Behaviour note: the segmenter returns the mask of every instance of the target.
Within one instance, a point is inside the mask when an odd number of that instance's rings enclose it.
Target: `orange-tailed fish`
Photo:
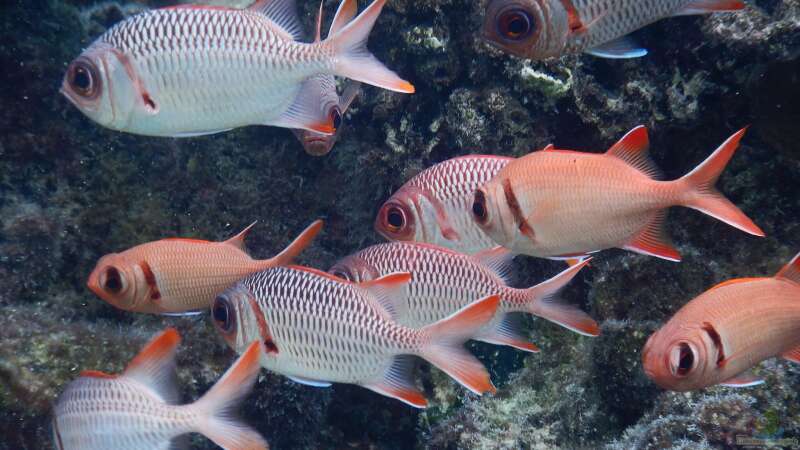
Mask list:
[[[666,389],[681,391],[700,389],[718,384],[742,387],[763,382],[749,371],[752,367],[766,359],[778,356],[800,364],[800,253],[773,277],[733,279],[719,284],[692,300],[678,311],[666,324],[649,338],[641,355],[645,373],[660,386]]]
[[[250,392],[260,369],[258,361],[260,348],[257,343],[252,343],[242,355],[207,393],[194,403],[181,405],[175,385],[175,352],[181,338],[174,329],[167,329],[149,342],[118,376],[96,371],[86,371],[68,385],[56,402],[52,424],[53,437],[57,450],[132,450],[173,448],[170,441],[184,434],[194,432],[202,434],[227,450],[266,450],[268,446],[262,437],[254,430],[236,420],[232,414],[238,403]]]
[[[235,236],[223,242],[214,242],[194,239],[170,238],[139,245],[119,253],[106,254],[98,262],[88,279],[87,286],[99,297],[120,309],[137,312],[164,314],[184,314],[207,310],[216,295],[246,275],[271,267],[288,264],[309,245],[322,227],[322,221],[318,220],[305,229],[286,249],[272,258],[264,260],[254,260],[247,254],[244,241],[254,223]]]
[[[328,117],[336,131],[332,135],[304,129],[293,129],[292,131],[301,143],[308,154],[315,156],[321,156],[329,153],[336,142],[341,131],[345,113],[360,90],[360,83],[352,80],[347,83],[341,95],[337,93],[336,81],[332,75],[326,74],[320,74],[308,79],[304,84],[304,95],[318,98],[321,117]],[[346,0],[341,2],[327,36],[332,36],[339,32],[356,15],[356,5],[355,1]],[[317,21],[315,42],[321,42],[322,3],[321,3]]]
[[[480,300],[431,325],[418,329],[401,326],[395,320],[394,304],[404,292],[411,275],[407,273],[391,274],[366,283],[354,284],[314,269],[291,266],[269,269],[247,277],[217,297],[211,310],[215,325],[230,346],[240,353],[253,340],[259,340],[263,346],[261,363],[265,368],[289,377],[296,382],[319,387],[329,386],[333,382],[355,384],[420,408],[427,406],[427,401],[413,383],[414,356],[419,356],[436,366],[475,393],[495,392],[488,373],[483,365],[461,345],[493,318],[500,299],[495,295]]]
[[[415,329],[435,322],[457,311],[476,299],[495,294],[500,295],[501,301],[494,319],[479,330],[474,339],[495,344],[507,345],[523,350],[535,352],[539,349],[524,336],[519,312],[533,314],[585,335],[598,336],[600,331],[597,323],[581,310],[565,303],[559,298],[559,293],[576,274],[588,263],[588,259],[537,285],[526,289],[518,289],[507,286],[506,280],[510,272],[513,255],[500,246],[471,256],[429,244],[396,242],[374,245],[344,258],[331,267],[329,273],[353,282],[366,282],[395,272],[410,272],[412,276],[404,302],[396,302],[394,306],[398,323]]]
[[[645,56],[648,52],[627,35],[638,29],[667,17],[740,10],[746,6],[742,0],[657,0],[651,1],[627,0],[616,1],[608,0],[490,0],[486,8],[482,33],[484,38],[491,44],[517,56],[538,60],[567,54],[584,52],[603,58],[633,58]]]
[[[617,247],[674,261],[680,261],[680,254],[665,240],[662,228],[667,208],[678,205],[693,208],[753,235],[764,236],[762,230],[713,187],[717,179],[736,150],[745,131],[741,130],[730,137],[710,156],[687,175],[675,181],[658,181],[660,173],[648,156],[649,141],[646,128],[639,125],[603,154],[558,150],[550,146],[543,150],[531,153],[510,163],[489,182],[476,191],[472,210],[476,223],[499,244],[514,252],[533,256],[556,258],[575,258],[600,250]]]
[[[472,254],[495,247],[497,244],[476,225],[471,216],[471,207],[475,190],[493,177],[513,158],[489,155],[469,155],[455,158],[439,163],[426,169],[408,181],[383,204],[376,218],[374,225],[376,231],[388,239],[395,241],[414,241],[434,244],[467,254]]]
[[[210,134],[248,125],[268,125],[306,129],[329,134],[335,132],[331,117],[321,113],[319,98],[309,94],[304,87],[311,77],[322,74],[337,75],[399,92],[413,93],[413,86],[388,69],[367,50],[366,40],[386,1],[376,0],[362,13],[323,42],[301,43],[302,28],[296,14],[294,0],[258,0],[250,7],[242,10],[210,6],[184,5],[146,11],[117,24],[101,36],[68,66],[61,89],[65,96],[91,119],[108,128],[144,135],[178,137]]]

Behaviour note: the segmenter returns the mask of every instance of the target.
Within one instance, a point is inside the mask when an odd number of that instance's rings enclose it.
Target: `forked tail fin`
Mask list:
[[[742,129],[730,137],[702,163],[689,173],[676,182],[684,183],[688,189],[681,204],[702,212],[750,234],[763,237],[765,233],[737,207],[721,194],[714,186],[717,180],[738,147],[740,141],[747,129]]]
[[[528,300],[528,312],[569,329],[580,334],[588,336],[597,336],[601,333],[598,324],[586,313],[576,306],[566,303],[560,296],[561,291],[577,274],[582,268],[589,264],[592,258],[587,258],[572,266],[553,277],[524,291]]]
[[[499,303],[499,296],[495,295],[486,297],[471,304],[443,319],[419,330],[430,338],[419,355],[449,375],[461,384],[476,394],[481,394],[485,392],[495,392],[487,370],[480,361],[463,347],[463,343],[475,336],[480,328],[493,318]]]
[[[411,93],[415,91],[413,85],[402,79],[373,56],[366,47],[369,34],[384,5],[387,0],[376,0],[359,15],[331,36],[327,38],[325,42],[332,42],[336,59],[335,74],[344,77],[394,91],[405,93]],[[334,18],[335,24],[338,19]]]
[[[250,391],[256,380],[260,368],[259,361],[261,349],[259,342],[253,342],[247,349],[212,388],[196,402],[186,407],[196,410],[202,418],[195,431],[203,434],[218,445],[228,450],[268,450],[268,445],[258,432],[237,420],[235,416],[235,408]]]

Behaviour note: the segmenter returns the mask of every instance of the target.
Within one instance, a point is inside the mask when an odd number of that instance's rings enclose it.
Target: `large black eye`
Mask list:
[[[679,345],[679,353],[678,362],[676,370],[676,374],[679,376],[686,376],[691,370],[693,366],[694,362],[694,353],[690,346],[684,342]]]
[[[333,124],[334,129],[338,130],[342,123],[342,117],[341,112],[338,106],[334,106],[329,113],[329,117]]]
[[[104,284],[103,289],[112,294],[117,294],[123,289],[123,285],[120,273],[117,269],[113,267],[109,267],[106,271]]]
[[[227,297],[222,294],[215,299],[212,309],[212,316],[215,322],[220,329],[225,332],[230,332],[233,324],[232,315],[232,309],[229,301]]]
[[[71,64],[68,70],[67,81],[74,92],[79,95],[86,98],[93,98],[97,96],[100,90],[101,83],[98,70],[94,64],[89,60],[85,58],[79,58]]]
[[[472,212],[474,217],[477,222],[481,224],[485,223],[488,217],[486,207],[486,199],[484,193],[480,190],[475,192],[474,200],[472,207]]]
[[[395,232],[400,231],[405,224],[405,216],[402,210],[396,207],[392,207],[387,211],[386,216],[386,222],[390,231]]]
[[[510,40],[521,40],[527,38],[533,32],[533,22],[530,15],[525,11],[521,9],[511,9],[502,12],[499,16],[497,22],[498,33],[503,37]]]

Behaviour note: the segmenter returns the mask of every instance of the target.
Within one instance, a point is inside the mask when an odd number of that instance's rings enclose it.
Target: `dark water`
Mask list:
[[[649,127],[653,158],[671,180],[691,170],[737,128],[751,127],[717,187],[761,226],[768,236],[759,240],[694,211],[672,208],[666,228],[685,259],[679,264],[617,250],[603,251],[566,293],[602,324],[602,337],[586,339],[540,320],[529,322],[531,335],[543,351],[535,356],[483,344],[470,345],[490,369],[499,393],[478,399],[424,364],[418,379],[432,405],[423,412],[356,386],[339,385],[326,390],[302,386],[264,370],[243,407],[243,417],[266,437],[273,448],[453,449],[614,448],[735,448],[737,436],[800,439],[800,369],[783,360],[767,360],[757,370],[767,383],[751,389],[712,388],[683,395],[660,390],[641,372],[640,351],[648,335],[687,301],[716,283],[730,278],[771,275],[800,250],[800,3],[796,0],[749,1],[747,9],[736,14],[668,19],[635,33],[651,54],[639,60],[613,61],[582,55],[531,63],[496,51],[477,39],[484,5],[472,0],[390,0],[373,31],[369,46],[377,57],[416,86],[416,95],[401,95],[366,86],[347,115],[347,125],[331,155],[309,157],[288,130],[259,126],[193,139],[148,138],[104,129],[88,119],[57,92],[66,66],[108,26],[145,7],[165,6],[166,2],[6,1],[0,7],[0,61],[2,68],[0,123],[0,386],[0,449],[50,449],[48,422],[52,403],[64,386],[86,368],[118,373],[149,337],[167,326],[177,327],[184,339],[177,358],[182,398],[187,402],[205,392],[235,358],[205,316],[179,318],[127,313],[100,301],[84,285],[89,273],[100,256],[171,235],[223,240],[255,220],[260,221],[246,242],[253,256],[270,257],[315,218],[326,220],[324,232],[298,261],[324,270],[341,256],[382,240],[371,227],[378,208],[390,194],[421,169],[455,156],[477,152],[519,156],[552,142],[563,148],[601,152],[638,123]],[[517,284],[528,287],[562,269],[560,262],[518,257]],[[301,17],[309,28],[318,4],[300,1]],[[193,437],[194,448],[212,448],[204,438]],[[325,6],[330,18],[337,5]]]

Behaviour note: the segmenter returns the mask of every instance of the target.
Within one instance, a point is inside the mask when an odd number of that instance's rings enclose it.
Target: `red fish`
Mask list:
[[[682,308],[660,329],[649,338],[642,353],[644,371],[655,383],[666,389],[681,391],[700,389],[721,383],[732,386],[747,386],[762,382],[750,373],[749,369],[766,359],[778,356],[800,364],[800,253],[773,277],[733,279],[719,284],[692,300]]]
[[[551,146],[510,162],[489,182],[476,191],[472,211],[474,219],[481,228],[499,244],[514,252],[538,257],[573,258],[604,249],[617,247],[674,261],[680,261],[680,254],[665,240],[662,228],[667,208],[678,205],[693,208],[753,235],[764,236],[764,232],[713,186],[737,148],[745,130],[740,130],[723,143],[713,154],[687,175],[675,181],[658,181],[660,173],[648,156],[649,139],[645,127],[639,126],[628,133],[605,154],[587,153],[555,149]]]

